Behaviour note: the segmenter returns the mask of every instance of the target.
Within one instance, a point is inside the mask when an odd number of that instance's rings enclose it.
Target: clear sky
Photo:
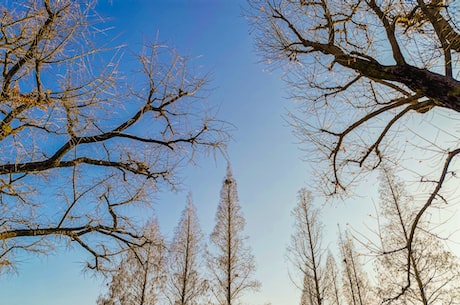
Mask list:
[[[290,238],[292,223],[290,212],[296,203],[297,191],[312,179],[309,175],[309,165],[301,160],[302,154],[291,131],[283,117],[292,104],[286,100],[285,86],[277,73],[264,71],[266,67],[259,63],[247,21],[243,16],[242,9],[247,5],[243,0],[100,0],[98,11],[102,15],[112,19],[106,24],[115,28],[108,33],[120,34],[116,41],[127,44],[130,49],[138,49],[144,40],[153,41],[157,38],[177,48],[179,53],[194,57],[205,71],[211,72],[211,93],[208,100],[219,112],[219,117],[236,125],[228,151],[234,175],[238,182],[240,202],[247,222],[246,231],[257,262],[256,278],[263,283],[261,292],[246,296],[247,303],[281,305],[298,303],[298,293],[290,282],[285,261],[285,250]],[[86,253],[64,247],[46,257],[21,257],[18,272],[0,279],[0,305],[79,305],[94,304],[102,288],[101,280],[83,271]],[[164,192],[152,199],[164,236],[170,237],[186,201],[187,192],[192,191],[202,227],[206,234],[211,233],[222,180],[225,174],[226,162],[221,156],[200,158],[197,166],[184,169],[182,190],[174,194]],[[329,207],[324,208],[326,223],[331,224],[328,234],[335,237],[335,225],[340,217],[343,222],[356,218],[357,208]]]

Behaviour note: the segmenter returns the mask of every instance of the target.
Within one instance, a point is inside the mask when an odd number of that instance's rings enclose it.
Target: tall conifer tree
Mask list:
[[[323,232],[322,230],[323,226],[320,219],[320,211],[313,206],[313,201],[311,193],[306,189],[302,188],[299,192],[297,205],[294,209],[292,213],[295,219],[294,229],[295,231],[291,238],[291,243],[287,250],[289,259],[295,269],[295,272],[301,274],[303,283],[297,284],[302,290],[301,305],[322,305],[323,303],[325,290],[323,260],[324,249],[322,245]]]
[[[157,220],[155,218],[146,224],[144,228],[145,235],[148,239],[144,246],[130,250],[123,255],[116,272],[112,274],[111,279],[108,285],[108,290],[105,295],[101,295],[97,301],[97,305],[157,305],[161,297],[165,279],[164,256],[165,249],[164,240],[161,234]]]
[[[220,197],[220,201],[215,218],[216,224],[211,235],[211,252],[208,256],[208,264],[211,275],[211,290],[216,300],[218,305],[236,305],[244,291],[256,290],[260,287],[260,283],[252,278],[255,270],[255,265],[254,258],[249,248],[244,243],[247,238],[243,233],[245,225],[245,220],[242,215],[238,197],[236,180],[233,178],[230,166],[227,166],[227,174],[223,182]]]
[[[184,210],[178,225],[175,230],[174,238],[170,245],[168,268],[169,272],[169,276],[167,284],[167,296],[171,305],[196,305],[205,294],[206,286],[206,282],[200,271],[201,263],[199,259],[202,255],[204,251],[203,236],[196,213],[191,194],[187,196],[187,205]]]

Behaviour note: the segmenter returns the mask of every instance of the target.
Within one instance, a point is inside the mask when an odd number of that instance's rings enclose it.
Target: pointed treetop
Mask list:
[[[193,206],[193,198],[192,191],[189,191],[187,195],[187,206]]]
[[[187,201],[186,206],[183,211],[182,214],[182,218],[185,219],[190,219],[190,218],[194,219],[193,222],[197,221],[196,216],[196,207],[193,200],[192,192],[190,190],[189,193],[187,195]]]
[[[228,162],[227,165],[227,172],[224,182],[226,184],[231,184],[235,181],[234,180],[232,173],[230,162]]]

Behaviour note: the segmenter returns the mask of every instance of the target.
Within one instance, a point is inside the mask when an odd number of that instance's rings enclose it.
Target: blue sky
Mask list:
[[[115,26],[110,32],[115,36],[121,33],[116,42],[127,44],[130,49],[139,49],[143,41],[159,40],[177,48],[180,53],[191,57],[211,75],[209,102],[218,112],[221,119],[231,122],[235,127],[228,151],[234,175],[238,182],[240,202],[247,222],[246,233],[256,258],[257,270],[256,277],[264,285],[259,293],[248,295],[245,299],[248,303],[281,305],[298,302],[298,293],[291,283],[286,269],[285,250],[290,238],[292,223],[290,212],[296,203],[297,191],[315,177],[309,176],[309,165],[301,160],[302,154],[283,116],[292,105],[286,98],[285,86],[278,73],[264,71],[267,67],[259,63],[247,21],[243,16],[242,9],[247,4],[243,0],[115,0],[100,2],[97,9],[100,14],[111,19],[106,26]],[[94,304],[102,288],[100,279],[82,271],[86,254],[78,250],[61,247],[53,254],[46,257],[21,257],[17,273],[0,278],[0,301],[2,305],[73,305]],[[212,230],[222,180],[225,174],[226,162],[221,156],[211,156],[199,157],[197,165],[182,170],[183,182],[181,191],[175,194],[164,192],[152,199],[164,236],[170,237],[186,202],[187,191],[192,191],[203,230],[207,235]],[[345,223],[361,216],[365,211],[359,207],[369,202],[365,200],[357,200],[351,208],[344,209],[342,205],[324,207],[329,238],[335,237],[335,224],[340,219]]]

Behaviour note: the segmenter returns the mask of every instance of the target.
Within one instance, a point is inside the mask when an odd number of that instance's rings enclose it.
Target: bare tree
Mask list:
[[[257,42],[263,55],[270,62],[287,64],[286,79],[292,87],[292,97],[300,102],[299,113],[291,113],[292,122],[299,137],[311,144],[308,156],[314,162],[316,174],[320,177],[318,184],[328,195],[348,195],[365,174],[379,167],[383,161],[397,165],[399,169],[404,169],[424,184],[424,199],[409,225],[406,244],[407,254],[406,272],[409,277],[411,262],[410,252],[417,234],[419,222],[433,205],[456,198],[456,194],[449,194],[445,188],[450,182],[456,183],[455,159],[460,152],[458,135],[450,130],[442,130],[442,125],[430,119],[435,115],[443,114],[443,122],[450,117],[457,121],[460,110],[460,83],[459,79],[460,57],[460,29],[458,25],[458,9],[453,1],[443,0],[390,1],[358,0],[338,1],[334,0],[249,0],[257,37]],[[409,163],[417,154],[440,165],[435,169]],[[407,125],[417,118],[426,132],[410,130]],[[434,136],[428,136],[432,129],[438,129]]]
[[[385,141],[393,130],[398,130],[412,114],[423,114],[436,107],[460,111],[460,83],[457,78],[460,47],[460,30],[450,16],[458,13],[450,1],[438,0],[396,1],[354,0],[349,1],[269,0],[250,0],[258,33],[258,42],[263,53],[270,61],[290,61],[294,64],[289,67],[290,82],[293,87],[293,97],[305,101],[300,113],[316,115],[317,120],[307,120],[299,115],[293,121],[301,138],[311,140],[321,152],[321,160],[327,160],[332,170],[322,181],[331,194],[346,189],[358,172],[377,167],[388,148]],[[443,168],[447,168],[452,158],[460,152],[456,149],[445,149],[446,161]],[[374,133],[367,134],[367,127],[373,127]],[[445,173],[438,182],[442,185]],[[354,173],[350,178],[347,174]]]
[[[179,223],[175,231],[174,238],[168,250],[168,280],[166,286],[166,292],[170,305],[194,305],[199,304],[200,300],[205,296],[207,287],[207,282],[202,273],[200,258],[204,255],[203,235],[201,231],[193,202],[191,192],[187,198],[187,205],[183,212]]]
[[[142,247],[132,249],[123,254],[122,258],[118,265],[118,268],[114,271],[108,284],[108,291],[106,295],[98,298],[97,305],[150,305],[159,304],[160,296],[163,289],[166,276],[165,263],[165,246],[164,241],[161,235],[157,221],[154,219],[145,225],[145,235],[149,241]]]
[[[326,289],[324,293],[327,304],[335,305],[346,304],[344,300],[342,300],[343,293],[342,292],[342,284],[340,280],[340,274],[334,257],[331,252],[328,252],[325,268],[325,285]]]
[[[145,202],[149,194],[166,185],[174,187],[176,167],[194,158],[195,154],[210,148],[221,148],[226,137],[225,126],[206,113],[205,96],[206,77],[192,71],[186,59],[176,54],[174,50],[159,44],[147,44],[142,54],[136,56],[139,74],[126,76],[118,68],[128,57],[121,59],[120,48],[109,47],[114,44],[104,40],[103,30],[93,10],[94,1],[48,0],[28,0],[24,1],[8,1],[0,6],[0,91],[0,204],[0,271],[13,267],[16,254],[21,251],[47,253],[58,243],[65,241],[86,250],[92,258],[90,268],[99,268],[101,262],[125,248],[141,245],[142,233],[128,218],[127,205]]]
[[[425,217],[418,222],[417,231],[411,247],[407,247],[411,225],[417,214],[419,203],[411,196],[406,193],[404,184],[388,169],[383,169],[380,178],[381,187],[380,216],[380,224],[379,235],[381,244],[377,261],[378,293],[383,300],[393,300],[398,299],[403,304],[454,304],[459,302],[459,281],[460,271],[457,258],[445,246],[439,236],[435,235],[432,227],[439,224],[430,224],[429,218]],[[405,272],[407,263],[410,263],[410,273]]]
[[[236,305],[244,292],[251,290],[256,290],[260,287],[260,283],[252,278],[255,270],[255,265],[254,258],[249,249],[244,243],[247,237],[243,235],[245,220],[242,215],[238,197],[236,180],[233,178],[230,166],[228,166],[226,176],[223,183],[220,195],[220,202],[218,206],[215,219],[216,224],[211,235],[211,248],[208,257],[208,266],[210,273],[210,289],[216,299],[218,305]]]
[[[342,269],[343,297],[347,304],[354,305],[363,305],[372,304],[376,301],[373,298],[373,289],[370,284],[369,278],[365,272],[363,264],[355,248],[353,239],[348,231],[345,231],[344,234],[340,233],[339,245],[342,261]]]
[[[302,289],[301,301],[300,305],[320,305],[324,303],[324,297],[326,286],[324,280],[324,272],[322,264],[322,258],[325,250],[322,246],[322,224],[320,219],[319,210],[312,207],[313,201],[310,191],[304,189],[300,189],[298,197],[298,203],[293,212],[295,220],[294,229],[295,230],[291,238],[291,243],[288,249],[288,257],[296,272],[300,273],[303,282],[295,285]]]

